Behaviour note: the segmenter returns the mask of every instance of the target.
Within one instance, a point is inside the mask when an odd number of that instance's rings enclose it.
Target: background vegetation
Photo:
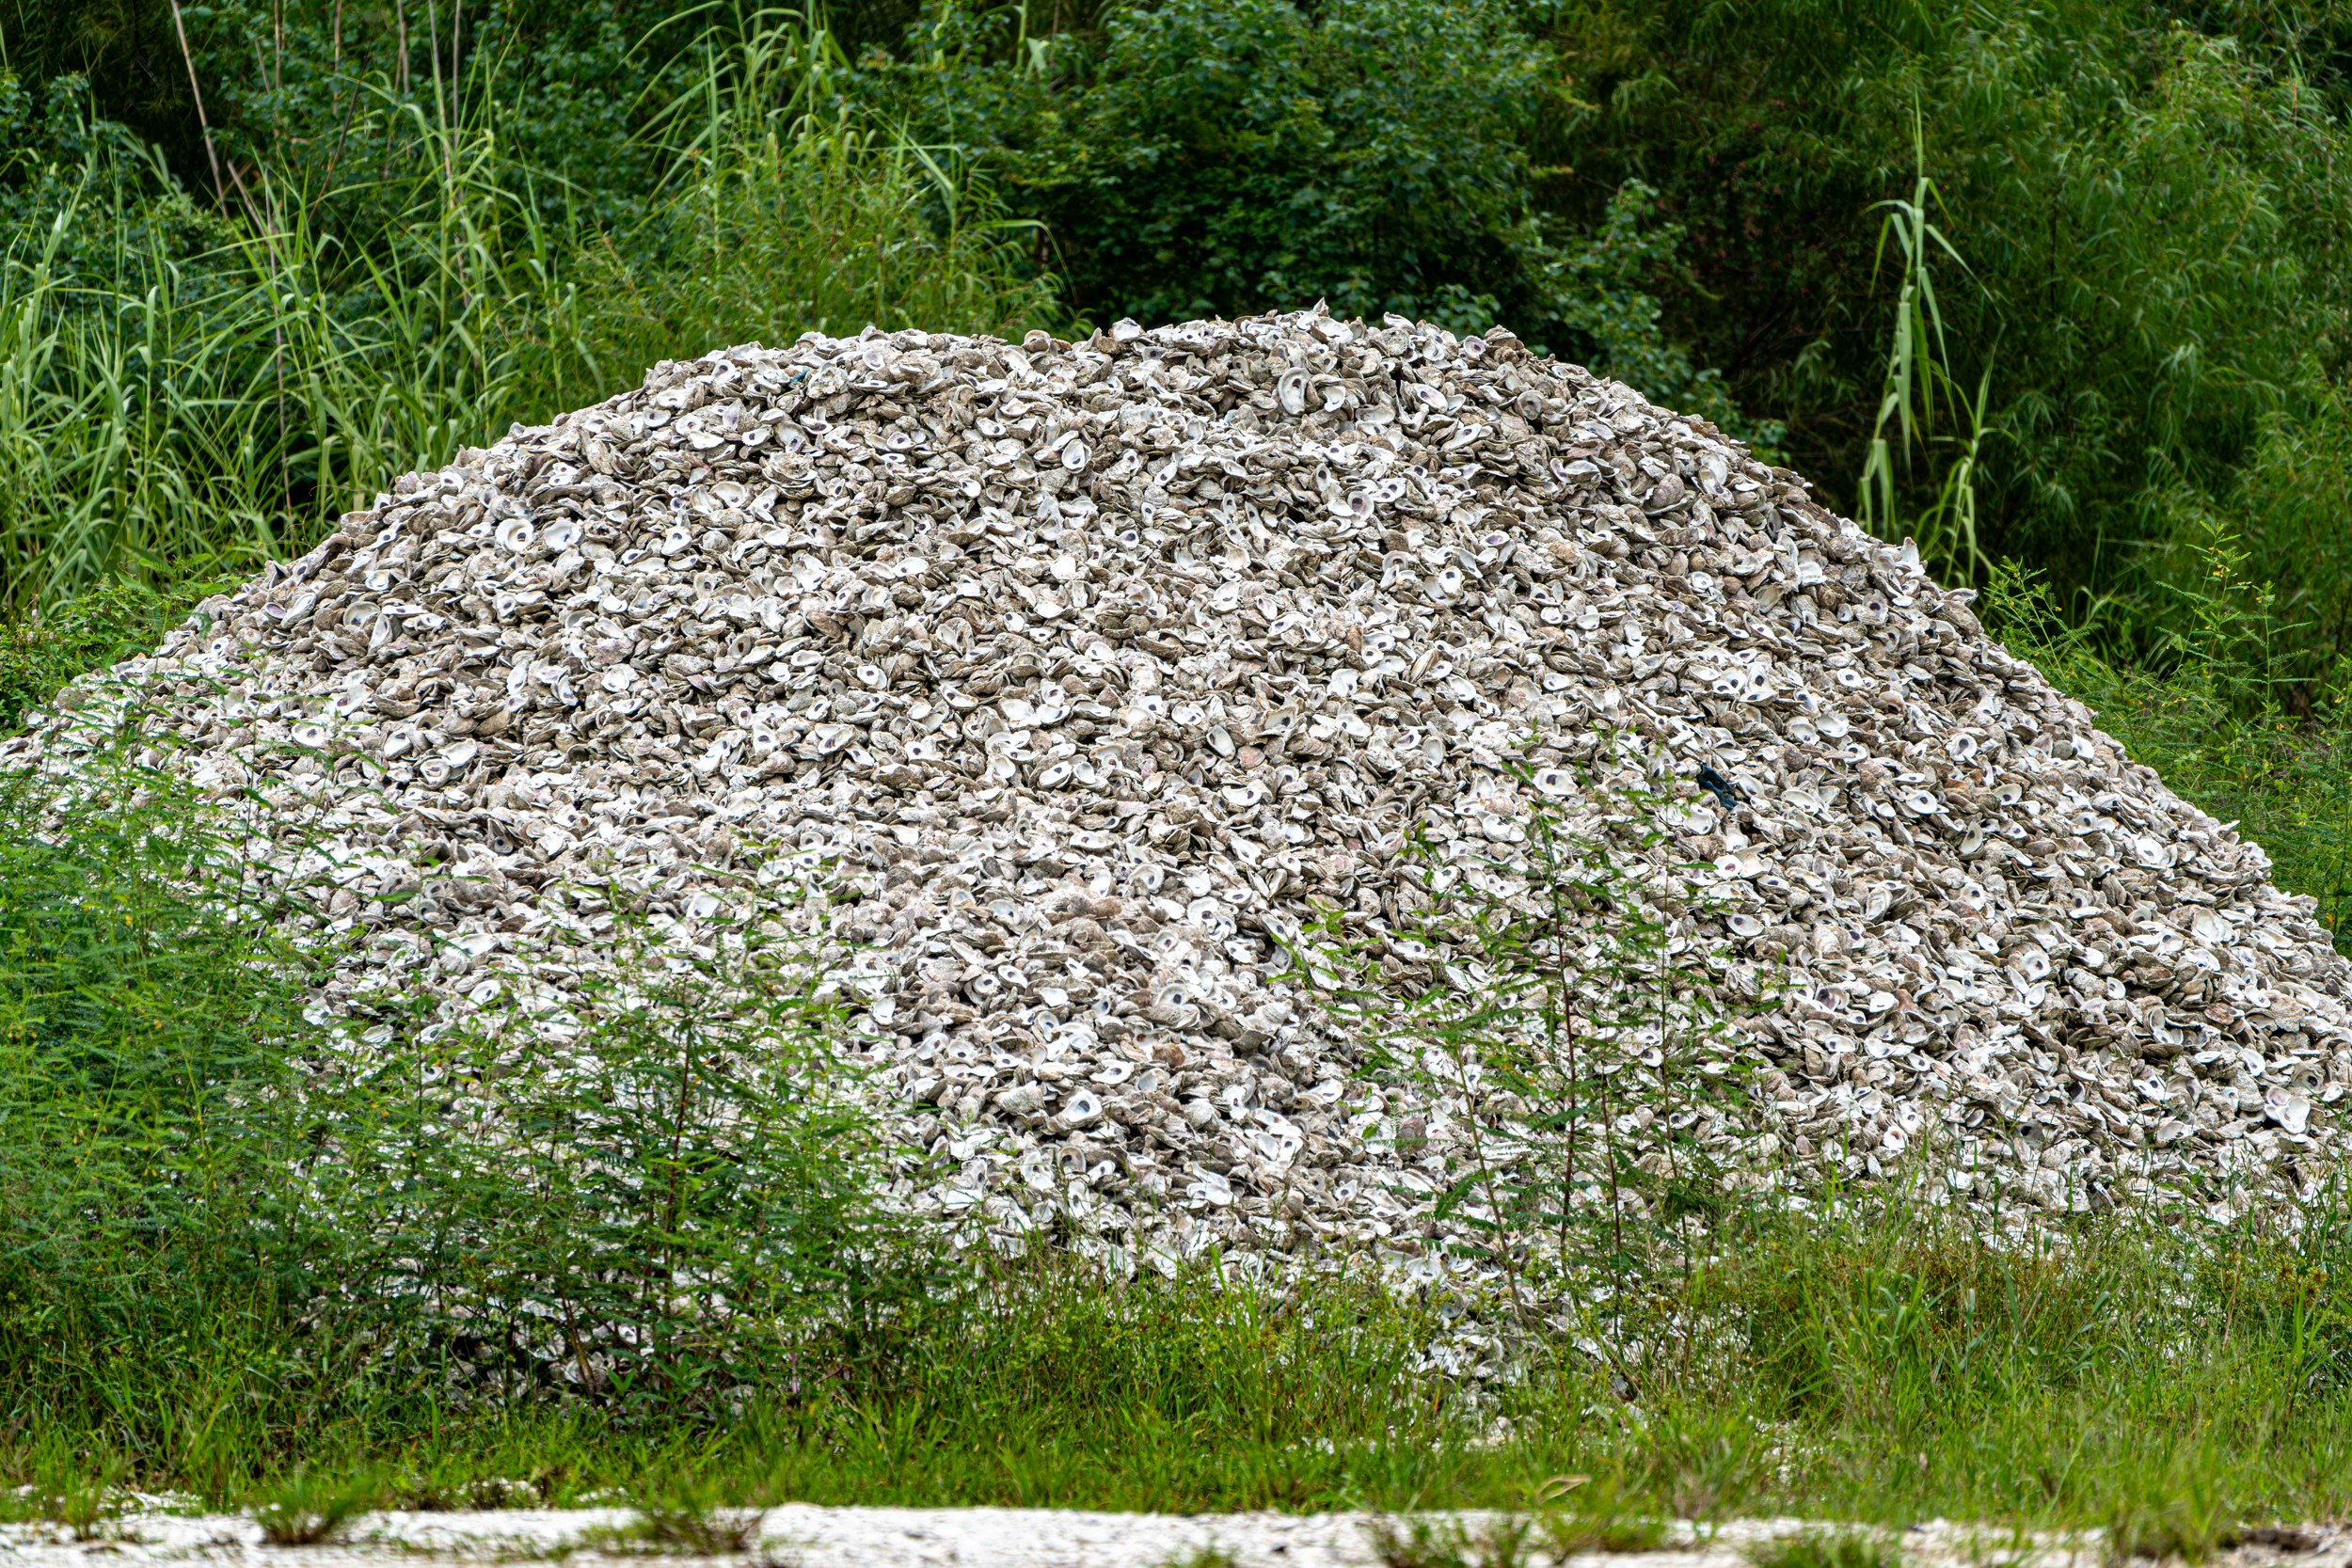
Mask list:
[[[723,0],[0,0],[0,721],[146,641],[212,582],[298,547],[401,472],[630,385],[654,359],[874,324],[1006,334],[1310,304],[1517,332],[1738,432],[1986,595],[1986,618],[2185,793],[2262,842],[2352,950],[2351,591],[2351,7],[2343,0],[855,0],[803,16]],[[2136,1543],[2201,1546],[2243,1517],[2342,1510],[2352,1355],[2341,1193],[2292,1233],[2107,1216],[2047,1251],[2010,1247],[1926,1212],[1834,1201],[1806,1215],[1715,1212],[1700,1250],[1622,1297],[1646,1304],[1526,1362],[1490,1399],[1438,1343],[1464,1306],[1439,1291],[1404,1303],[1337,1281],[1278,1302],[1201,1276],[1117,1283],[1046,1261],[944,1278],[866,1204],[872,1131],[834,1110],[822,1009],[778,991],[723,1038],[695,1034],[659,995],[611,1000],[585,1080],[505,1077],[492,1113],[532,1135],[486,1145],[442,1135],[480,1038],[340,1057],[299,1011],[306,954],[254,944],[271,914],[167,781],[119,774],[66,823],[24,793],[0,794],[0,1472],[25,1506],[94,1526],[114,1479],[325,1517],[358,1497],[431,1504],[628,1487],[659,1508],[772,1497],[1186,1508],[1549,1502],[1573,1472],[1572,1537],[1613,1540],[1619,1513],[1790,1508],[2115,1523]],[[667,1094],[700,1132],[685,1151],[634,1145],[608,1108]],[[756,1304],[729,1316],[664,1276]]]
[[[1618,4],[1612,0],[858,0],[797,15],[716,0],[9,0],[0,135],[9,383],[0,418],[9,465],[46,476],[5,518],[15,603],[129,565],[153,575],[297,539],[400,468],[630,382],[650,357],[873,318],[975,330],[1250,310],[1311,302],[1479,328],[1494,320],[1779,451],[1850,511],[1897,403],[1881,531],[1916,533],[1950,578],[2014,557],[2045,576],[2069,623],[2097,628],[2103,651],[2160,657],[2203,583],[2198,545],[2220,518],[2275,593],[2267,691],[2298,718],[2328,704],[2352,626],[2341,479],[2352,420],[2340,391],[2352,321],[2349,12],[2339,0],[1996,0]],[[1966,458],[1969,529],[1944,527],[1953,468]],[[1907,314],[1926,330],[1899,356],[1894,327]]]

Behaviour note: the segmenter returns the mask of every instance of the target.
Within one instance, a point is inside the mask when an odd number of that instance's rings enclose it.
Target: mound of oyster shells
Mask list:
[[[1574,814],[1577,773],[1668,790],[1667,839],[1644,852],[1730,989],[1780,996],[1740,1037],[1760,1072],[1749,1148],[1863,1177],[1932,1164],[1932,1194],[2075,1207],[2169,1193],[2232,1213],[2319,1180],[2352,1064],[2344,962],[2255,847],[2175,797],[1919,571],[1710,427],[1493,333],[1343,322],[1316,311],[1010,344],[912,331],[741,348],[653,369],[641,388],[405,479],[308,555],[204,606],[156,652],[87,682],[0,761],[70,772],[110,724],[135,715],[148,755],[217,792],[255,791],[257,853],[351,952],[313,1010],[360,1031],[421,989],[450,1022],[496,997],[518,1000],[549,1043],[576,1029],[566,992],[605,959],[616,902],[645,904],[686,942],[731,917],[815,930],[780,892],[797,877],[831,876],[833,962],[879,1075],[935,1157],[901,1179],[900,1200],[1012,1238],[1051,1218],[1130,1257],[1359,1250],[1434,1278],[1446,1232],[1430,1204],[1469,1106],[1367,1075],[1363,1046],[1315,1006],[1282,942],[1330,911],[1377,951],[1427,903],[1408,830],[1452,864],[1510,863],[1544,795]],[[1731,782],[1729,802],[1692,784],[1704,765]]]

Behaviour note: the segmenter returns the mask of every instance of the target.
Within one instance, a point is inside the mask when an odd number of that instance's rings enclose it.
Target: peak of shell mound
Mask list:
[[[2332,1162],[2352,1057],[2344,962],[2256,847],[2177,798],[1919,570],[1714,429],[1494,333],[1337,321],[1320,310],[1020,344],[911,331],[740,348],[654,368],[642,388],[401,481],[310,553],[204,605],[155,652],[86,681],[4,759],[68,775],[130,714],[148,760],[266,801],[248,830],[344,957],[312,1007],[359,1037],[421,989],[447,1027],[496,998],[519,1005],[549,1043],[575,1031],[569,990],[605,960],[614,902],[638,901],[688,942],[730,918],[803,929],[817,906],[764,897],[802,876],[830,876],[832,962],[875,1083],[932,1151],[897,1196],[1012,1243],[1051,1220],[1131,1258],[1360,1251],[1432,1277],[1461,1223],[1434,1207],[1474,1108],[1428,1085],[1379,1080],[1360,1033],[1320,1009],[1284,944],[1329,914],[1390,959],[1430,906],[1431,867],[1521,867],[1532,811],[1597,812],[1562,779],[1662,791],[1660,843],[1633,851],[1666,919],[1736,992],[1772,998],[1731,1037],[1755,1075],[1746,1111],[1692,1131],[1766,1185],[1799,1166],[1858,1178],[1914,1172],[1935,1201],[2058,1209],[2183,1197],[2222,1215],[2307,1190]]]

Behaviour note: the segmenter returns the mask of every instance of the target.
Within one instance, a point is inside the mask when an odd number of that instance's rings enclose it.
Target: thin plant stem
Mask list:
[[[429,54],[433,78],[436,131],[440,146],[445,185],[453,201],[457,182],[450,146],[448,111],[444,92],[438,41],[437,10],[433,0],[427,0]]]
[[[195,67],[179,0],[168,0],[190,84],[196,109],[215,188],[216,206],[225,211],[225,195],[219,164]]]

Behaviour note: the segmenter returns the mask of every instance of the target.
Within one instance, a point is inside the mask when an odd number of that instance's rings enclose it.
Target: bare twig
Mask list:
[[[444,93],[438,44],[437,10],[432,0],[427,0],[429,48],[433,75],[437,127],[439,131],[446,182],[453,197],[455,183],[451,156],[449,130],[450,122]]]
[[[249,220],[258,228],[267,231],[275,230],[274,216],[263,203],[257,203],[243,180],[241,172],[233,161],[229,166],[230,179],[239,191],[242,203]]]
[[[179,0],[169,0],[179,41],[186,67],[210,166],[215,186],[216,205],[225,211],[225,189],[210,127],[206,114],[180,6]]]
[[[345,108],[335,149],[329,159],[322,183],[323,187],[331,188],[334,172],[340,162],[357,104],[356,96],[349,94],[341,75],[341,54],[343,5],[342,0],[336,0],[333,25],[333,59],[331,73],[337,85],[336,91],[344,98]]]

